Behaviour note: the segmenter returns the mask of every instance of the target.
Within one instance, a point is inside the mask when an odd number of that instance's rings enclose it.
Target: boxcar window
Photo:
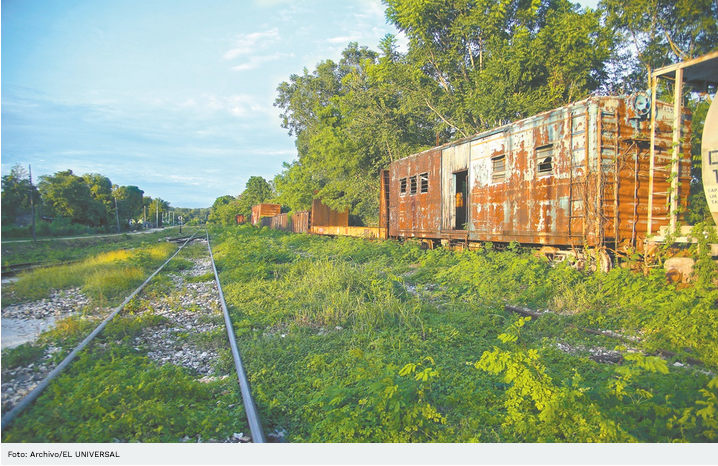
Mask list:
[[[410,193],[411,195],[415,195],[417,192],[417,178],[418,177],[414,176],[410,178]]]
[[[538,175],[549,175],[553,173],[552,163],[553,153],[553,145],[547,145],[536,149],[536,157],[538,169]]]
[[[401,180],[400,178],[400,194],[404,195],[407,191],[407,182],[406,178],[402,178]]]
[[[427,193],[428,191],[429,184],[428,173],[423,173],[419,175],[420,179],[420,192],[423,193]]]
[[[495,156],[491,158],[492,168],[492,182],[496,183],[501,182],[505,180],[506,169],[505,160],[505,154],[500,154],[502,155]]]

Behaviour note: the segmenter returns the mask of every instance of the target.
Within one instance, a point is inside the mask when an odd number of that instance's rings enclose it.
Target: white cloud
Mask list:
[[[271,55],[260,56],[256,56],[250,57],[248,62],[233,67],[232,69],[238,71],[242,71],[246,70],[255,69],[259,67],[263,64],[269,62],[285,58],[290,58],[294,56],[294,54],[281,53],[279,52]]]
[[[249,55],[258,51],[266,48],[271,45],[280,41],[281,37],[277,28],[274,28],[266,31],[247,34],[239,34],[234,41],[234,47],[225,53],[223,57],[227,60],[230,60],[245,55]]]
[[[361,13],[357,13],[356,16],[360,18],[371,18],[372,21],[374,21],[378,18],[383,18],[385,14],[385,8],[381,1],[382,0],[360,0],[360,4],[366,9]]]
[[[361,38],[360,37],[354,36],[341,36],[337,37],[331,38],[326,39],[326,42],[333,44],[347,44],[350,42],[357,41]]]

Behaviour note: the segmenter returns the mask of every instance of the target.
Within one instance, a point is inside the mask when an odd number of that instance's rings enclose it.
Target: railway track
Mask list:
[[[163,331],[152,327],[146,329],[132,342],[138,352],[142,346],[147,350],[146,356],[163,364],[182,365],[202,376],[199,382],[219,379],[210,375],[211,362],[217,360],[217,354],[210,350],[201,350],[181,338],[192,332],[210,334],[222,331],[216,322],[220,322],[219,313],[221,308],[229,344],[236,371],[244,408],[251,434],[251,442],[262,443],[266,441],[259,416],[237,346],[232,325],[222,291],[212,253],[208,233],[201,235],[196,234],[182,238],[183,242],[176,252],[121,304],[116,308],[61,362],[30,392],[2,417],[2,432],[9,428],[18,416],[36,400],[53,381],[70,366],[73,361],[128,305],[189,243],[198,240],[207,244],[207,258],[199,260],[201,267],[195,267],[194,275],[214,276],[214,282],[190,280],[187,284],[184,279],[174,276],[174,294],[154,303],[147,313],[162,319]],[[202,315],[197,311],[201,308],[211,307],[208,312],[217,314],[216,316]],[[184,290],[181,305],[176,304],[180,293],[178,289]],[[239,434],[234,434],[239,442],[250,439]],[[195,296],[202,296],[202,305],[195,305]],[[141,315],[143,311],[133,310],[131,313]]]
[[[21,272],[33,270],[39,268],[53,267],[81,262],[81,260],[72,260],[74,261],[54,262],[43,262],[23,263],[7,265],[2,266],[1,273],[3,278],[15,276],[17,274]]]

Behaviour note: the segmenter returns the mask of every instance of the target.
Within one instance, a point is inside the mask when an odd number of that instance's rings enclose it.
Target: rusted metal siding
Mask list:
[[[378,227],[348,226],[311,226],[311,234],[338,236],[348,236],[364,238],[384,238],[384,230]]]
[[[435,238],[439,237],[441,228],[440,218],[441,204],[441,151],[433,150],[399,160],[391,165],[388,172],[389,182],[389,236],[398,236]],[[420,177],[426,173],[427,192],[422,192],[421,180],[417,180],[417,191],[412,195],[411,190],[411,178]],[[405,188],[402,194],[401,181],[405,180]]]
[[[390,166],[390,236],[423,236],[428,230],[433,238],[459,238],[466,234],[471,241],[518,242],[526,244],[547,244],[563,246],[595,246],[640,245],[646,235],[649,168],[647,135],[650,131],[649,120],[637,116],[624,97],[593,97],[585,100],[399,160]],[[657,108],[656,169],[654,173],[653,226],[668,225],[668,194],[670,190],[672,106],[659,102]],[[400,180],[418,171],[429,171],[429,166],[440,166],[441,195],[437,206],[435,199],[419,203],[398,194]],[[690,146],[683,144],[679,172],[681,205],[686,205],[690,178]],[[462,231],[457,204],[457,180],[462,180],[464,170],[468,170],[466,181],[468,187],[466,229]],[[683,140],[689,140],[690,122],[686,121]],[[413,219],[419,212],[422,224]]]
[[[348,226],[348,209],[344,211],[340,211],[334,210],[322,203],[320,199],[314,199],[312,205],[312,226]]]
[[[272,217],[281,213],[281,206],[278,204],[272,204],[262,203],[264,204],[259,204],[252,207],[252,221],[253,225],[257,225],[262,217]]]
[[[290,231],[291,229],[290,222],[287,213],[282,213],[284,214],[279,214],[269,218],[270,222],[270,227],[274,229],[285,231]]]
[[[379,226],[383,233],[383,238],[386,238],[388,234],[389,221],[390,189],[391,184],[390,179],[390,171],[385,169],[380,172],[380,196],[379,203],[380,207],[379,214]]]
[[[310,217],[310,211],[297,211],[293,212],[291,220],[292,228],[293,233],[309,233]]]
[[[614,242],[621,246],[641,246],[645,239],[648,226],[648,214],[649,196],[653,195],[652,214],[652,228],[655,233],[661,227],[670,225],[670,204],[672,172],[672,150],[673,106],[663,102],[656,102],[655,168],[653,174],[653,193],[649,192],[650,174],[650,127],[648,121],[637,121],[633,110],[622,101],[617,108],[622,124],[618,135],[617,180],[618,203],[617,208],[617,217],[608,221],[606,227],[606,236],[616,237]],[[683,142],[680,148],[681,157],[678,163],[677,175],[679,184],[674,193],[678,200],[679,207],[686,209],[690,186],[690,168],[691,164],[690,149],[690,114],[684,109],[684,117],[682,127]],[[604,130],[604,146],[612,142],[611,138],[606,138]],[[618,233],[611,234],[611,228]]]

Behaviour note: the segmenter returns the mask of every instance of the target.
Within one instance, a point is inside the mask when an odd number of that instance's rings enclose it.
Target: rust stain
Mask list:
[[[262,203],[264,204],[259,204],[252,207],[252,224],[255,225],[259,224],[263,216],[264,217],[272,217],[281,213],[281,206],[278,204],[272,204]]]
[[[396,161],[390,166],[389,237],[414,237],[451,238],[466,236],[472,241],[519,242],[527,244],[550,244],[564,246],[603,246],[638,245],[646,239],[649,165],[646,137],[650,132],[649,121],[636,115],[625,97],[593,97],[588,99]],[[672,108],[670,104],[657,102],[657,167],[654,173],[654,229],[668,224],[668,196],[671,174]],[[690,146],[683,145],[680,173],[680,205],[686,206],[690,177]],[[411,184],[402,189],[402,180],[408,180],[420,173],[430,173],[432,192],[424,196],[409,193]],[[458,222],[457,180],[465,169],[467,174],[466,222]],[[684,134],[690,134],[690,121],[686,121]]]

